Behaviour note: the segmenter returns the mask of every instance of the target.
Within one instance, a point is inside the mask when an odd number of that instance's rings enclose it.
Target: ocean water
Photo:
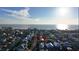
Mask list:
[[[53,30],[57,29],[56,26],[57,25],[41,25],[37,24],[39,25],[29,24],[31,25],[23,24],[0,24],[0,29],[3,27],[12,27],[14,29],[26,29],[30,28],[31,29],[35,28],[39,29],[50,30],[55,29]],[[79,25],[68,25],[68,29],[71,30],[79,30]]]

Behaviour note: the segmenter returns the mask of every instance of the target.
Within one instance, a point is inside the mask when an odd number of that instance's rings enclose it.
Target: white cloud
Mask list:
[[[2,20],[2,23],[6,24],[4,23],[10,24],[42,24],[40,22],[42,21],[38,18],[33,19],[31,18],[30,17],[29,10],[31,9],[28,8],[24,8],[26,9],[22,9],[18,11],[14,10],[2,9],[3,11],[8,12],[10,13],[6,14],[7,16],[14,17],[16,19],[14,20],[15,19],[9,20],[11,19],[6,19],[5,22]],[[9,22],[10,22],[11,23],[9,23]]]
[[[34,20],[37,22],[39,22],[41,20],[38,18]]]
[[[31,9],[27,8],[23,8],[25,9],[18,10],[14,10],[2,9],[3,11],[11,13],[10,14],[10,16],[14,16],[18,17],[16,16],[21,17],[30,17],[29,10]]]

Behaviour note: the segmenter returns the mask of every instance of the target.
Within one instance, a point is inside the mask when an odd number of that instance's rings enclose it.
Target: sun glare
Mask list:
[[[69,8],[59,8],[58,10],[58,14],[61,16],[67,16],[69,12]]]
[[[60,24],[56,25],[56,28],[60,30],[64,30],[68,29],[68,25],[63,24]]]

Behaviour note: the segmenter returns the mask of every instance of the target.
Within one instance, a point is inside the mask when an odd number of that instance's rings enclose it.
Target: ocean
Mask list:
[[[57,29],[56,26],[57,25],[46,25],[34,24],[26,25],[28,24],[0,24],[0,29],[3,27],[12,27],[14,29],[29,29],[27,28],[33,29],[33,28],[46,30],[53,30],[51,29],[55,30]],[[79,30],[79,25],[68,25],[68,29],[71,30]]]

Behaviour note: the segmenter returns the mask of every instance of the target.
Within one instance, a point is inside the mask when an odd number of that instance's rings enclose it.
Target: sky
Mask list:
[[[67,7],[69,8],[65,7],[0,7],[0,24],[60,24],[73,25],[77,25],[79,21],[79,8],[77,7]]]

